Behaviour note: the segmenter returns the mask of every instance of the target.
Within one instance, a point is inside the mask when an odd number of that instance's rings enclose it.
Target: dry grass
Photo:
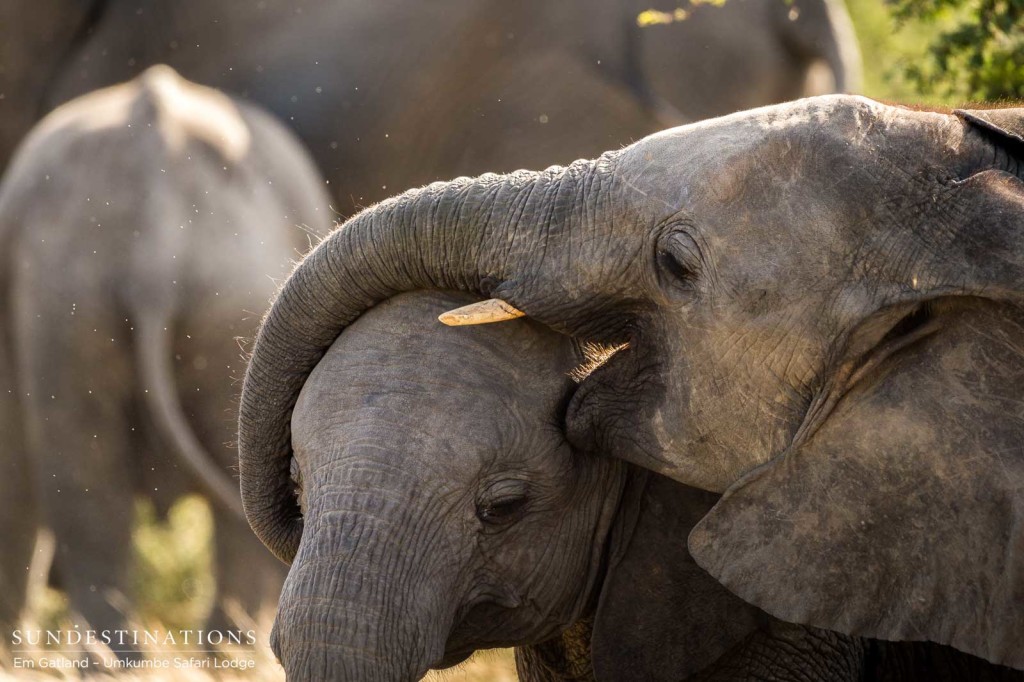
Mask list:
[[[243,680],[253,682],[282,682],[285,678],[283,671],[268,648],[264,646],[253,650],[228,651],[222,659],[191,659],[191,654],[164,647],[149,648],[144,651],[148,660],[166,662],[166,668],[133,671],[99,668],[92,668],[92,672],[101,671],[122,682],[201,682],[213,680],[232,682]],[[449,670],[430,673],[423,679],[428,682],[517,682],[511,649],[478,653],[466,663]],[[57,651],[37,651],[24,657],[34,661],[35,669],[23,668],[0,673],[0,682],[29,680],[80,680],[87,679],[80,669],[52,668],[54,660],[59,664],[71,660]],[[227,665],[230,660],[242,662],[252,667],[241,670],[211,667],[215,665]]]
[[[207,505],[197,497],[183,499],[173,507],[165,523],[158,521],[150,505],[140,504],[133,539],[137,565],[134,604],[140,623],[134,626],[138,630],[163,632],[197,627],[212,603],[213,581],[210,573],[212,522]],[[167,667],[127,671],[97,664],[89,671],[61,666],[81,655],[68,650],[76,647],[36,647],[18,655],[32,664],[13,670],[0,670],[0,682],[11,680],[82,680],[85,672],[102,672],[117,680],[146,682],[171,681],[200,682],[206,680],[277,682],[284,681],[284,673],[265,642],[273,614],[267,613],[260,624],[246,623],[242,627],[256,629],[261,641],[255,648],[226,648],[218,659],[188,652],[189,646],[141,646],[147,660],[165,663]],[[431,682],[514,682],[516,678],[511,650],[481,653],[462,665],[447,671],[431,673],[425,678]],[[32,616],[24,627],[31,630],[64,630],[75,629],[64,594],[37,584],[30,599],[29,610]],[[241,670],[224,667],[229,660],[248,663],[251,667]],[[97,650],[94,657],[103,658],[113,665],[115,660],[108,651]],[[43,582],[44,573],[40,573],[37,583]]]
[[[464,664],[448,670],[430,673],[423,679],[429,682],[516,682],[517,678],[511,649],[478,652]]]

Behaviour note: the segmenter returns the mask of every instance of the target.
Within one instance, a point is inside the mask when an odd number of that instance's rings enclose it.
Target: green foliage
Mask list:
[[[133,532],[136,555],[136,603],[143,622],[156,621],[172,628],[189,628],[201,623],[212,602],[214,586],[211,570],[212,555],[211,550],[212,518],[206,503],[195,495],[178,501],[171,509],[165,523],[159,522],[149,501],[140,502],[137,509],[138,521]]]
[[[969,101],[993,102],[1024,99],[1024,0],[845,0],[864,56],[864,94],[887,101],[941,105],[957,105]],[[643,28],[686,20],[695,4],[721,5],[725,0],[698,0],[669,11],[647,10],[638,14],[636,23]],[[793,0],[778,0],[788,4]]]
[[[898,22],[918,21],[937,28],[928,44],[925,59],[904,65],[904,73],[921,93],[951,99],[983,101],[1015,100],[1024,97],[1024,0],[892,0],[892,14]]]

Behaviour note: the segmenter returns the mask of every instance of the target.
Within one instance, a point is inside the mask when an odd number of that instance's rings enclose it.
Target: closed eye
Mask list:
[[[701,265],[702,255],[700,249],[694,240],[684,231],[676,230],[667,234],[659,240],[656,253],[659,278],[669,292],[692,294],[696,289],[698,276]]]
[[[670,251],[658,251],[658,258],[659,266],[678,284],[691,285],[695,275],[694,271],[692,270],[683,263]]]
[[[511,520],[519,515],[519,513],[524,507],[527,501],[526,496],[521,496],[499,500],[477,505],[477,516],[482,522],[492,524],[504,522]]]
[[[476,516],[482,522],[491,526],[513,522],[520,518],[528,500],[528,486],[525,481],[516,479],[506,479],[493,482],[480,495],[476,503]]]

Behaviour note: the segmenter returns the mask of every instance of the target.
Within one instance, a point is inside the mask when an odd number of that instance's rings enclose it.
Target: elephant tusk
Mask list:
[[[501,322],[525,316],[525,313],[515,308],[501,299],[491,299],[465,306],[446,312],[439,316],[439,321],[448,326],[462,326]]]

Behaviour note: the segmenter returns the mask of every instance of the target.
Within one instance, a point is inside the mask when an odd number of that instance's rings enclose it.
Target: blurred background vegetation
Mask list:
[[[893,0],[887,3],[880,0],[845,0],[858,36],[864,63],[864,94],[888,101],[954,106],[968,102],[1006,103],[1024,98],[1024,0]]]
[[[864,63],[864,95],[891,102],[954,106],[970,101],[1003,103],[1024,98],[1024,0],[850,0],[845,0],[859,40]],[[179,501],[164,523],[158,520],[149,506],[140,504],[134,542],[139,559],[136,584],[142,622],[159,622],[168,627],[188,627],[200,621],[209,608],[213,592],[210,564],[211,517],[204,502],[194,497]],[[459,682],[511,682],[515,677],[510,651],[483,653],[455,670],[432,674],[429,679]],[[42,627],[57,627],[69,623],[63,596],[54,590],[45,590],[35,598],[34,610]],[[279,679],[283,676],[271,656],[263,650],[259,679]]]

